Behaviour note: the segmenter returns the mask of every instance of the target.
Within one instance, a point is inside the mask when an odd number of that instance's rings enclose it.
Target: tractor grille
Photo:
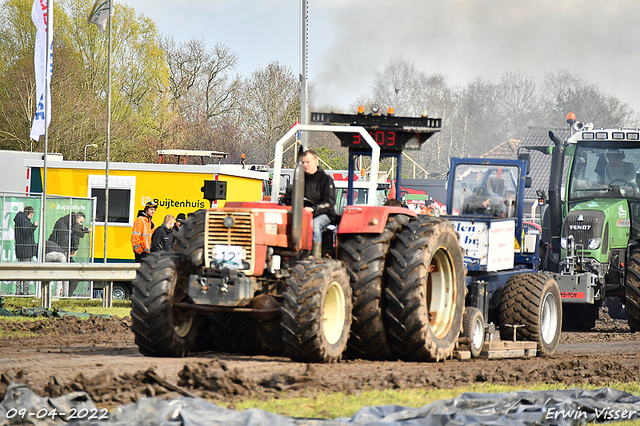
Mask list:
[[[605,215],[603,211],[583,210],[576,211],[573,211],[568,214],[563,225],[562,236],[566,237],[569,235],[573,235],[575,243],[584,247],[588,247],[589,240],[593,238],[598,238],[602,236],[603,226],[605,219]]]
[[[247,272],[246,267],[244,272],[248,274],[253,273],[253,254],[254,250],[253,231],[253,214],[249,212],[237,212],[209,211],[207,215],[207,222],[205,234],[206,266],[210,268],[214,260],[214,248],[216,245],[239,246],[243,248],[244,256],[243,260],[250,265]],[[223,222],[226,217],[232,217],[234,221],[234,225],[228,228]]]

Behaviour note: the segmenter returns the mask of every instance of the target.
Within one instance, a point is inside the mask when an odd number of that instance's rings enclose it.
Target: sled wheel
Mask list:
[[[474,307],[466,307],[465,310],[463,322],[463,335],[469,342],[469,348],[472,357],[477,358],[480,356],[484,344],[485,324],[483,316],[480,310]]]

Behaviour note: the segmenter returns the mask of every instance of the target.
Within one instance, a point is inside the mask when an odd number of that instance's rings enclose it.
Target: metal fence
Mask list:
[[[47,195],[45,203],[42,194],[34,195],[27,195],[16,193],[0,192],[0,211],[2,215],[0,234],[0,246],[2,250],[1,262],[31,262],[92,263],[94,258],[94,236],[95,198],[66,197]],[[93,292],[93,282],[72,280],[70,281],[57,281],[50,286],[52,297],[91,297]],[[0,281],[0,295],[23,296],[42,296],[40,281],[17,281]],[[46,224],[41,222],[43,207],[46,211]]]

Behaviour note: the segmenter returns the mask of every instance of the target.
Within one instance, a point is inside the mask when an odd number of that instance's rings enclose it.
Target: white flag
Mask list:
[[[87,20],[89,24],[93,23],[103,32],[105,32],[107,19],[109,18],[110,8],[110,0],[95,0],[93,7],[91,11]]]
[[[32,20],[36,28],[36,33],[34,55],[35,76],[36,84],[36,98],[37,102],[36,111],[30,134],[31,138],[37,141],[41,135],[45,135],[45,121],[48,128],[51,120],[51,99],[50,84],[52,73],[53,45],[53,0],[51,7],[51,16],[47,16],[47,0],[34,0],[32,11]],[[47,108],[45,108],[45,90],[47,93]],[[49,25],[49,34],[47,34],[47,25]]]

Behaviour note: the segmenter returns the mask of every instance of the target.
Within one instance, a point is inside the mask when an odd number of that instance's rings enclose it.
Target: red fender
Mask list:
[[[409,209],[401,207],[373,206],[360,205],[356,206],[348,206],[343,212],[338,229],[338,234],[370,233],[374,233],[378,234],[383,232],[389,215],[394,214],[401,214],[409,216],[416,217],[417,213]]]

